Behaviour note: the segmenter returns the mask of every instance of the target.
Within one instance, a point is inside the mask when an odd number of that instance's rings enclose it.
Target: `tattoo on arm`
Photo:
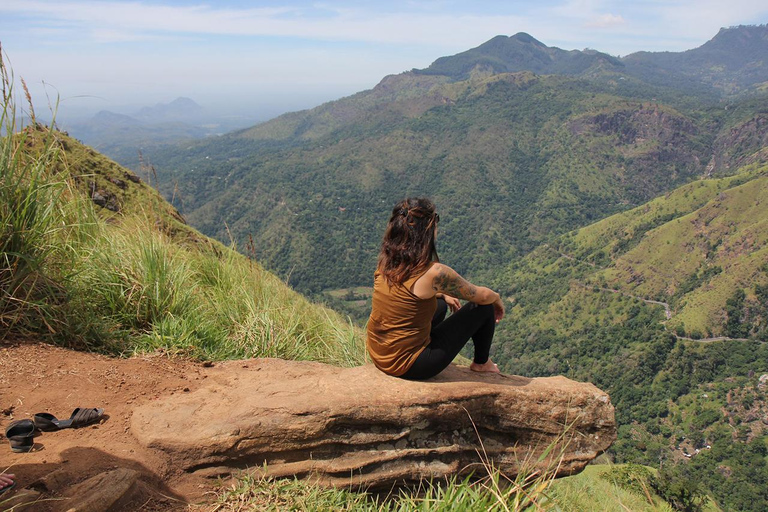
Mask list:
[[[436,292],[440,292],[448,295],[470,301],[474,300],[477,293],[477,287],[464,279],[456,272],[449,268],[441,268],[438,272],[433,281],[433,288]]]

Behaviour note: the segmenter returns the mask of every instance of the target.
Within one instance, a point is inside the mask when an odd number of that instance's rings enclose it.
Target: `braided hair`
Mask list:
[[[428,198],[407,198],[397,203],[393,209],[383,238],[379,255],[377,268],[390,286],[401,284],[415,272],[423,269],[432,261],[439,261],[435,243],[436,228],[439,217],[435,211],[435,206]]]

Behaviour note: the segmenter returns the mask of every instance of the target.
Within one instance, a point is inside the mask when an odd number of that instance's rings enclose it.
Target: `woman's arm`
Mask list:
[[[457,298],[441,293],[435,293],[435,297],[439,299],[443,299],[446,303],[451,312],[453,313],[457,311],[461,308],[461,303]]]
[[[478,286],[474,285],[463,278],[454,269],[439,263],[435,263],[430,271],[433,275],[432,280],[432,289],[437,293],[441,293],[466,300],[480,305],[493,304],[496,314],[497,323],[504,316],[504,306],[498,293],[486,287]]]

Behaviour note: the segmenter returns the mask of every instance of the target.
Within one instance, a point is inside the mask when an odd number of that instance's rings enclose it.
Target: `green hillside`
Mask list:
[[[697,180],[638,207],[559,237],[509,265],[495,285],[515,301],[498,330],[495,357],[506,371],[528,375],[562,374],[593,382],[608,390],[616,407],[620,438],[610,451],[618,461],[667,466],[670,481],[691,481],[725,509],[760,510],[768,506],[766,448],[768,433],[762,420],[768,407],[767,389],[759,377],[768,373],[768,211],[764,205],[768,183],[768,165],[752,164],[739,168],[734,176]]]
[[[541,253],[553,253],[580,267],[578,274],[579,284],[570,283],[571,293],[581,294],[584,289],[598,288],[614,290],[626,297],[636,296],[669,304],[669,318],[666,323],[669,330],[696,337],[728,336],[726,302],[741,289],[748,289],[747,302],[756,302],[743,307],[755,315],[759,306],[754,289],[765,281],[765,265],[768,260],[768,207],[764,199],[768,190],[768,167],[754,164],[732,177],[702,180],[683,186],[640,207],[608,218],[574,232],[531,254],[522,263],[538,259]],[[764,321],[755,316],[750,323],[742,316],[743,335],[764,336]],[[529,270],[525,268],[515,274],[530,276]]]

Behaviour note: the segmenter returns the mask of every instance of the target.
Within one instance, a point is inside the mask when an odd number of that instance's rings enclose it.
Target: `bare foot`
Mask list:
[[[495,363],[493,363],[490,359],[486,363],[480,364],[472,362],[469,369],[476,372],[496,373],[500,373],[500,371]]]

